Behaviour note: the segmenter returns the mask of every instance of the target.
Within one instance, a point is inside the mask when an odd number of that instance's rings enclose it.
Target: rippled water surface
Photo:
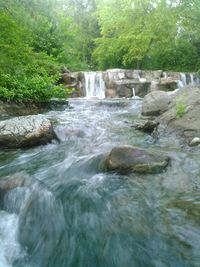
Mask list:
[[[64,111],[52,111],[44,115],[53,121],[55,130],[61,142],[55,141],[48,145],[26,150],[0,151],[0,178],[7,176],[25,180],[24,186],[15,188],[0,197],[0,267],[141,267],[200,267],[200,155],[198,149],[193,151],[183,150],[175,137],[161,132],[158,140],[154,140],[151,136],[137,131],[131,126],[140,120],[140,112],[141,102],[130,100],[100,101],[70,100],[71,108]],[[165,172],[157,175],[140,175],[134,174],[123,176],[113,173],[107,173],[103,172],[102,160],[104,155],[117,145],[135,145],[142,148],[158,150],[162,153],[168,153],[171,158],[171,164]]]

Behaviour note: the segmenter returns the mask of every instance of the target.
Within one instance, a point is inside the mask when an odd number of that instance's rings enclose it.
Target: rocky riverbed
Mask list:
[[[189,147],[187,141],[183,147],[176,128],[162,117],[174,108],[176,95],[172,95],[166,109],[159,111],[159,115],[145,117],[141,115],[143,102],[134,99],[96,100],[75,99],[69,100],[71,108],[52,110],[39,115],[10,118],[2,121],[4,129],[9,126],[14,132],[16,140],[30,129],[28,136],[34,135],[36,128],[48,125],[56,135],[52,140],[26,148],[17,147],[1,148],[0,153],[0,267],[85,267],[86,263],[90,267],[159,266],[176,266],[199,267],[200,228],[199,219],[199,194],[200,186],[199,171],[200,159],[198,146],[194,149]],[[183,119],[187,111],[181,107],[177,120]],[[151,119],[159,121],[149,123],[144,121]]]

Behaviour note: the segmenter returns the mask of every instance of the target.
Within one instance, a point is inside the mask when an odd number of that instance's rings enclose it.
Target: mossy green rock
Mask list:
[[[130,146],[119,146],[121,147],[116,147],[112,149],[106,161],[107,170],[110,171],[116,171],[119,173],[123,174],[127,174],[132,172],[141,173],[159,173],[163,171],[167,166],[170,160],[168,156],[164,156],[160,154],[151,151],[151,152],[145,150]]]

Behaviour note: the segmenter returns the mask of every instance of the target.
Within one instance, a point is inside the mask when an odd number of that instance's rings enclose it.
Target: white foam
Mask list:
[[[17,240],[18,222],[18,216],[15,214],[10,214],[4,211],[0,211],[0,267],[11,267],[13,263],[15,260],[24,256],[24,254],[20,245]]]

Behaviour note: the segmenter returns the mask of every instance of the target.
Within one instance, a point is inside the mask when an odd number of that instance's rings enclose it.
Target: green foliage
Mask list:
[[[93,56],[99,68],[114,68],[119,67],[149,69],[159,69],[179,71],[195,71],[199,69],[200,63],[200,0],[184,1],[148,0],[99,0],[97,12],[101,29],[101,37],[96,40],[96,48],[94,51]]]
[[[176,117],[179,118],[183,117],[183,116],[186,112],[186,107],[184,103],[180,102],[178,104],[177,102],[176,109]]]
[[[65,89],[57,85],[59,79],[60,65],[65,63],[70,69],[85,68],[86,64],[81,61],[76,52],[78,49],[75,45],[75,31],[69,28],[72,24],[70,16],[66,17],[58,4],[58,0],[39,1],[35,0],[30,1],[20,0],[13,1],[9,0],[0,0],[0,91],[0,99],[7,101],[15,101],[38,102],[47,101],[52,97],[66,97],[69,93],[70,89]]]
[[[123,68],[158,69],[180,71],[196,71],[200,69],[200,0],[194,0],[188,1],[184,0],[176,1],[154,0],[26,0],[0,0],[0,99],[11,101],[45,101],[53,96],[63,96],[67,94],[66,90],[58,86],[60,66],[64,65],[72,71],[96,69]]]

